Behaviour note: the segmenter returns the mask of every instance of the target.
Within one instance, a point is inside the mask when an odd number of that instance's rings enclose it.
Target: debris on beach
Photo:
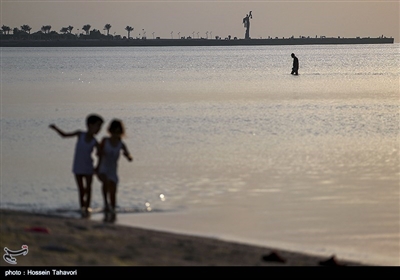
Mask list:
[[[35,227],[29,227],[25,228],[25,231],[30,232],[35,232],[39,233],[50,234],[50,229],[49,229],[45,227],[33,226]]]
[[[344,266],[338,262],[335,255],[332,255],[329,259],[322,261],[319,262],[319,265],[326,266]]]
[[[267,255],[263,255],[262,258],[262,260],[268,262],[274,262],[285,263],[286,261],[285,259],[280,256],[277,252],[274,251]]]

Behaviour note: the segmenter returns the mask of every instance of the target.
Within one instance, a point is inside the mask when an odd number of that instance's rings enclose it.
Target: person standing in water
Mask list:
[[[125,134],[125,130],[122,121],[115,119],[110,124],[108,130],[110,137],[104,137],[101,142],[98,157],[99,155],[98,165],[96,169],[96,172],[102,184],[102,190],[104,202],[105,221],[114,221],[116,217],[115,207],[116,209],[116,193],[119,180],[117,173],[117,164],[121,151],[128,161],[132,161],[133,159],[125,144],[121,139]]]
[[[292,53],[291,56],[293,59],[293,65],[291,74],[294,75],[298,75],[299,63],[298,58],[294,55],[296,54]]]
[[[94,136],[99,132],[103,123],[102,117],[94,114],[87,116],[86,121],[87,131],[78,130],[71,132],[65,132],[57,127],[55,124],[51,124],[49,127],[57,132],[62,138],[77,137],[77,144],[76,142],[72,171],[75,176],[75,179],[78,187],[80,207],[82,217],[88,217],[91,211],[90,205],[91,197],[92,180],[94,172],[94,168],[92,156],[92,153],[95,148],[99,149],[99,145]]]

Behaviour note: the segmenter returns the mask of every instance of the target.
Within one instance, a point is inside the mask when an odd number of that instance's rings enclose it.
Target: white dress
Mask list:
[[[86,133],[83,132],[79,134],[77,142],[75,147],[75,151],[72,172],[77,175],[93,175],[94,171],[93,161],[92,154],[93,150],[97,143],[96,139],[94,137],[88,144],[85,140]]]
[[[104,174],[107,178],[108,180],[112,181],[116,184],[118,184],[117,165],[117,164],[122,146],[122,142],[120,140],[116,147],[112,146],[109,140],[110,139],[105,139],[104,146],[102,152],[102,156],[99,168],[99,174]]]

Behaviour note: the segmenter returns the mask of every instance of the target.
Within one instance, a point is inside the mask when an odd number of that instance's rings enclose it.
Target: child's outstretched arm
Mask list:
[[[127,160],[131,162],[132,160],[133,162],[133,158],[130,153],[126,145],[123,142],[122,146],[123,154],[127,159]]]
[[[79,129],[78,131],[70,132],[65,132],[59,129],[55,124],[51,124],[50,126],[49,124],[49,128],[50,128],[56,131],[60,136],[65,137],[71,137],[76,136],[80,134],[80,133]]]

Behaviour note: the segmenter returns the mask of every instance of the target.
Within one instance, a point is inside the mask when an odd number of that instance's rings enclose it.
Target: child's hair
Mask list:
[[[118,119],[113,119],[108,128],[108,132],[111,133],[120,132],[121,136],[123,136],[125,135],[125,131],[124,126],[122,121]]]
[[[88,115],[86,119],[86,123],[87,125],[92,124],[94,124],[98,122],[102,123],[104,122],[102,117],[98,115],[94,114],[90,114],[92,115]]]

